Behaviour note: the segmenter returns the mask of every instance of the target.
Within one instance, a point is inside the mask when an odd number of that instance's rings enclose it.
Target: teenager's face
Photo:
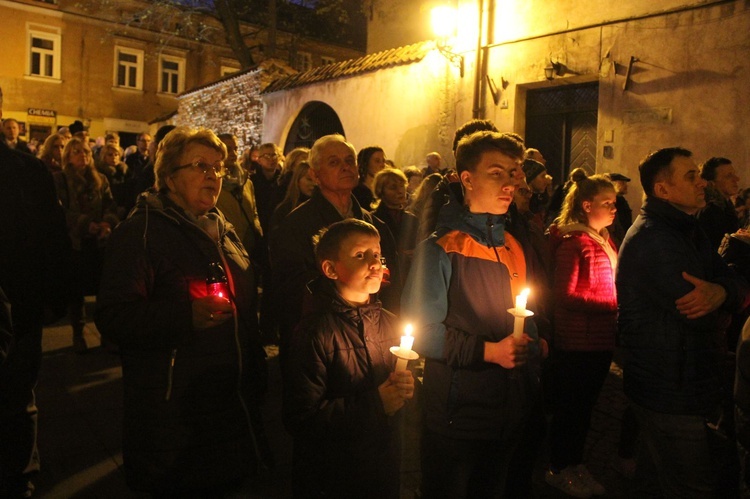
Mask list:
[[[381,263],[380,238],[376,236],[367,234],[353,233],[343,241],[338,253],[338,260],[334,262],[328,260],[323,262],[325,274],[335,280],[338,291],[345,300],[356,305],[366,304],[369,300],[370,295],[379,291],[383,275],[383,268]]]
[[[115,150],[111,149],[107,149],[105,153],[104,160],[105,163],[110,166],[116,166],[120,161],[120,153]]]
[[[616,212],[616,194],[614,189],[606,189],[601,191],[590,201],[583,201],[583,208],[587,215],[588,222],[588,226],[597,231],[599,231],[613,223]]]
[[[385,168],[385,157],[383,151],[377,151],[372,154],[369,160],[367,167],[367,174],[370,178],[374,178],[376,174]]]
[[[518,179],[520,168],[517,160],[498,151],[491,150],[483,153],[479,162],[473,172],[467,171],[462,171],[460,177],[465,190],[465,201],[471,213],[486,213],[500,215],[507,213],[510,204],[513,200],[513,196]]]
[[[393,177],[386,180],[383,185],[382,200],[388,208],[397,209],[403,208],[406,203],[406,185],[401,179]]]

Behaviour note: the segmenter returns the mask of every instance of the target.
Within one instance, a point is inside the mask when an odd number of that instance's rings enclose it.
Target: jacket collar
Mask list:
[[[655,197],[648,197],[641,208],[642,214],[661,220],[679,230],[684,231],[691,231],[695,229],[697,225],[697,220],[695,216],[686,213],[676,208],[668,202]]]
[[[504,215],[494,215],[486,213],[471,213],[468,208],[453,201],[442,207],[438,217],[437,229],[444,228],[461,231],[469,235],[478,242],[489,247],[494,246],[501,246],[505,244],[505,229],[506,219]]]

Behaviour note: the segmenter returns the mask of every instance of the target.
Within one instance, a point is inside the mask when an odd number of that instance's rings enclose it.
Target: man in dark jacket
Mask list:
[[[507,134],[486,131],[473,134],[459,141],[456,162],[464,193],[464,205],[451,201],[441,209],[435,232],[418,246],[402,298],[402,314],[405,320],[415,325],[415,350],[426,357],[424,381],[425,430],[422,443],[422,491],[425,498],[446,497],[488,498],[501,496],[505,488],[505,476],[534,404],[538,387],[538,349],[529,349],[529,335],[513,338],[514,317],[506,311],[514,306],[513,298],[527,285],[527,272],[523,248],[517,239],[505,231],[504,216],[512,200],[524,152],[522,143]],[[533,323],[527,319],[527,332],[533,335]],[[525,362],[531,350],[533,362]]]
[[[714,250],[718,250],[725,235],[734,233],[740,228],[739,221],[732,199],[738,194],[740,178],[730,159],[719,157],[711,157],[700,166],[700,173],[702,178],[707,181],[708,185],[706,189],[706,206],[700,210],[697,217],[700,225],[708,236]]]
[[[14,339],[6,361],[0,372],[0,497],[28,497],[34,489],[28,478],[39,470],[39,458],[36,446],[37,426],[37,408],[35,404],[34,393],[42,358],[41,338],[44,318],[56,319],[65,314],[70,273],[70,246],[63,211],[57,199],[51,174],[42,162],[29,155],[11,150],[2,142],[0,148],[0,286],[7,295],[12,308]],[[0,118],[2,115],[2,94],[0,90]]]
[[[275,289],[284,291],[276,296],[280,303],[274,308],[285,312],[279,319],[280,344],[282,352],[290,334],[304,313],[303,303],[311,297],[305,285],[321,274],[315,263],[312,238],[323,228],[346,218],[354,218],[374,224],[381,236],[382,253],[386,260],[390,273],[391,284],[380,293],[384,308],[391,310],[398,307],[401,289],[395,240],[387,226],[360,206],[352,195],[352,191],[358,182],[358,172],[354,147],[340,135],[328,135],[317,140],[310,151],[311,170],[318,182],[318,187],[309,200],[299,206],[285,218],[272,238],[271,257]]]
[[[732,273],[720,258],[699,226],[694,215],[705,206],[704,181],[688,150],[668,147],[651,154],[639,166],[641,184],[647,197],[640,214],[621,246],[617,276],[619,343],[624,353],[624,389],[641,428],[643,445],[636,478],[640,496],[660,490],[666,497],[731,497],[736,487],[736,475],[732,460],[736,458],[731,441],[716,434],[716,424],[723,400],[728,396],[728,383],[722,370],[724,346],[723,330],[727,315],[743,304],[747,293],[747,282]]]

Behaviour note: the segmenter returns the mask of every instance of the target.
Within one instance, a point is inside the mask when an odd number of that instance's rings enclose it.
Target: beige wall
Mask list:
[[[744,116],[750,105],[750,3],[740,0],[691,9],[698,1],[678,0],[611,2],[602,0],[570,1],[517,0],[513,2],[496,1],[495,36],[488,58],[488,75],[499,85],[503,77],[509,83],[496,106],[488,93],[483,103],[485,117],[494,121],[500,129],[525,133],[525,102],[527,90],[594,81],[600,82],[597,157],[597,172],[622,171],[633,179],[628,198],[636,213],[642,196],[637,169],[638,162],[649,152],[662,147],[679,145],[692,150],[698,163],[715,154],[732,158],[741,176],[743,188],[750,186],[750,142],[750,121]],[[399,165],[424,162],[423,153],[434,148],[450,158],[450,139],[456,127],[472,117],[476,50],[467,49],[465,78],[434,52],[440,71],[423,62],[264,96],[267,107],[264,138],[282,143],[295,116],[306,102],[318,100],[326,102],[338,112],[348,136],[357,148],[378,142]],[[566,65],[569,73],[548,82],[543,75],[550,58]],[[471,47],[471,37],[460,37],[473,28],[467,21],[459,31],[457,46]],[[626,67],[632,55],[640,60],[633,67],[628,91],[623,91]],[[375,18],[370,40],[390,35]],[[476,0],[460,1],[462,8],[473,9],[476,20]],[[398,9],[399,2],[393,1],[394,11],[403,14],[420,9]],[[601,25],[559,34],[553,32],[597,24]],[[604,146],[612,147],[612,158],[604,158]],[[379,48],[386,48],[387,42],[381,38]],[[674,13],[655,15],[673,9]],[[396,37],[393,46],[403,41]],[[471,19],[471,12],[461,14]]]
[[[456,107],[461,99],[456,86],[457,68],[446,66],[441,56],[434,50],[422,62],[378,71],[336,81],[330,81],[290,90],[263,95],[266,110],[264,123],[263,140],[283,145],[293,122],[304,105],[312,101],[325,102],[337,112],[348,140],[358,149],[371,145],[381,145],[388,156],[399,166],[425,165],[425,154],[436,150],[453,165],[451,148],[456,122]]]

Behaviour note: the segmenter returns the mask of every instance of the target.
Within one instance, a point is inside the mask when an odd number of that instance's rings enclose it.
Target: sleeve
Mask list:
[[[108,180],[105,175],[100,175],[102,182],[101,190],[102,204],[102,221],[109,223],[113,229],[119,221],[117,214],[117,206]]]
[[[335,439],[350,438],[362,433],[366,433],[383,424],[386,417],[377,387],[374,386],[359,392],[332,396],[328,389],[329,383],[328,376],[333,356],[332,347],[324,339],[328,332],[323,332],[319,325],[306,331],[298,331],[295,335],[290,350],[284,395],[283,414],[286,428],[294,435],[301,433],[310,434],[335,435]]]
[[[155,298],[154,288],[158,286],[159,276],[144,245],[142,228],[133,224],[122,224],[115,230],[107,247],[95,317],[96,326],[102,335],[114,343],[123,347],[141,350],[161,349],[174,346],[187,332],[192,332],[192,305],[187,288],[184,293],[171,291],[158,293],[162,298]],[[150,245],[157,244],[152,238]]]
[[[448,256],[436,242],[432,236],[417,247],[415,258],[402,295],[402,315],[405,321],[413,324],[415,332],[414,350],[426,357],[443,360],[454,367],[465,367],[478,365],[484,362],[484,338],[450,327],[446,327],[444,322],[448,313],[448,294],[452,272],[451,263]]]
[[[557,249],[555,256],[554,283],[554,294],[555,302],[567,308],[589,313],[606,312],[613,312],[617,310],[616,294],[614,290],[614,282],[612,282],[612,293],[599,293],[591,288],[592,282],[600,277],[596,274],[603,272],[603,268],[597,268],[597,252],[596,248],[583,242],[580,238],[572,237],[564,240]],[[611,272],[611,268],[605,270]],[[584,281],[588,277],[588,282]]]

